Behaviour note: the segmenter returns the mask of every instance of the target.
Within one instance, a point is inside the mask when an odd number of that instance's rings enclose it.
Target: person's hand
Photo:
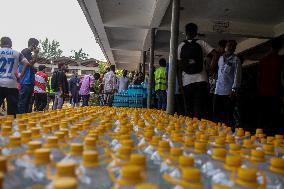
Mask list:
[[[20,75],[17,73],[15,73],[15,76],[18,82],[23,78],[23,75],[21,73]]]
[[[230,98],[230,99],[234,100],[236,97],[236,92],[234,91],[232,91],[229,96]]]

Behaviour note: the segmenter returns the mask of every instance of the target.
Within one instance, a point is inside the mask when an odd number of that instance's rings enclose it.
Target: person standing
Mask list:
[[[107,105],[111,106],[112,102],[112,97],[116,90],[116,85],[117,87],[116,80],[115,69],[115,65],[111,65],[110,68],[110,70],[105,74],[103,79],[104,85],[104,87],[105,101]]]
[[[46,110],[49,110],[49,106],[51,101],[52,101],[52,108],[53,108],[55,96],[55,94],[52,88],[51,87],[51,77],[48,77],[47,92],[47,101]]]
[[[38,71],[35,75],[35,83],[34,90],[35,110],[38,111],[44,111],[45,107],[46,109],[47,100],[46,87],[48,83],[48,76],[45,72],[46,65],[41,65],[38,67]]]
[[[237,44],[236,40],[229,40],[226,45],[225,51],[224,55],[219,58],[218,65],[218,73],[215,91],[213,106],[213,112],[215,121],[224,123],[230,126],[234,125],[233,117],[234,103],[235,105],[236,95],[241,83],[242,70],[241,63],[240,59],[234,54]]]
[[[7,102],[7,114],[16,116],[18,112],[18,102],[19,98],[18,96],[19,92],[18,89],[17,80],[21,80],[24,76],[30,64],[26,58],[20,53],[12,49],[12,42],[10,38],[8,37],[2,37],[1,39],[0,58],[0,104],[4,103],[5,98]],[[22,71],[19,77],[17,71],[19,65],[22,65]]]
[[[80,79],[78,78],[78,74],[75,72],[73,72],[73,76],[72,77],[69,81],[69,85],[70,93],[72,95],[70,95],[72,107],[78,107],[79,105],[79,97],[80,83]]]
[[[59,109],[61,109],[64,103],[64,96],[67,96],[69,93],[69,88],[67,78],[65,73],[67,69],[65,63],[60,63],[59,62],[58,67],[59,70],[54,72],[52,77],[51,80],[51,87],[52,89],[55,93],[55,98],[53,108],[54,110]]]
[[[21,53],[23,54],[25,58],[29,61],[31,66],[27,69],[25,74],[23,78],[20,81],[19,104],[18,103],[19,113],[21,114],[30,112],[30,104],[32,100],[33,91],[34,91],[35,71],[34,64],[36,63],[39,51],[38,44],[39,46],[39,42],[38,40],[34,38],[30,38],[28,41],[28,48],[23,49]],[[22,73],[23,69],[23,65],[19,64],[19,73]]]
[[[88,106],[89,104],[90,95],[91,89],[93,86],[95,80],[93,76],[90,73],[89,75],[85,75],[82,80],[80,89],[79,93],[81,96],[83,101],[82,106]]]
[[[166,110],[167,100],[167,81],[166,60],[163,58],[159,60],[159,65],[160,67],[154,72],[155,82],[155,89],[157,100],[157,108],[161,110]]]
[[[280,115],[282,95],[281,94],[281,70],[284,74],[283,65],[283,61],[279,55],[279,51],[281,48],[281,41],[277,39],[273,39],[271,42],[271,50],[269,54],[260,60],[259,67],[259,80],[258,78],[259,84],[259,127],[264,128],[268,130],[272,130],[276,131],[277,127],[279,126],[277,123]]]
[[[195,39],[198,33],[198,27],[195,23],[190,23],[185,26],[185,30],[187,39],[180,44],[178,48],[178,54],[179,66],[178,70],[180,70],[178,74],[178,80],[180,88],[181,94],[183,94],[185,99],[186,111],[185,109],[186,114],[192,117],[203,118],[206,116],[207,102],[208,92],[208,79],[205,66],[204,65],[204,59],[208,54],[212,54],[213,57],[212,62],[217,61],[216,58],[217,53],[209,44],[202,40]]]
[[[129,82],[129,78],[127,76],[128,72],[127,70],[123,70],[123,74],[122,76],[118,78],[118,92],[122,92],[123,90],[127,90],[128,88]]]

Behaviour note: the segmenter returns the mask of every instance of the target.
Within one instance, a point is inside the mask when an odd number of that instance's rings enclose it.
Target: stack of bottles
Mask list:
[[[126,90],[124,91],[120,91],[122,92],[116,93],[114,95],[113,104],[111,104],[115,107],[128,107],[129,105],[129,98],[128,91]]]
[[[209,121],[175,115],[171,116],[162,111],[149,109],[97,107],[82,107],[65,109],[41,113],[37,112],[28,114],[19,115],[15,118],[10,116],[0,117],[1,128],[0,137],[1,144],[0,167],[0,188],[18,189],[25,188],[72,189],[106,189],[110,188],[117,189],[211,189],[235,188],[240,189],[271,189],[284,189],[284,142],[283,135],[266,136],[262,129],[257,129],[253,134],[240,127],[234,130],[226,125]]]

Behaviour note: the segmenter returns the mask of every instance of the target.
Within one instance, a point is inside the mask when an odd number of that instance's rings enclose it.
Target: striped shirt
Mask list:
[[[46,93],[46,86],[48,82],[48,75],[45,73],[41,71],[38,71],[35,75],[35,80],[34,93]]]

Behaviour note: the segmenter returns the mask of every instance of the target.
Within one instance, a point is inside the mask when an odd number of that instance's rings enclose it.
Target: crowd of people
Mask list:
[[[7,114],[13,115],[31,112],[34,106],[34,111],[43,111],[48,109],[51,101],[52,103],[52,109],[61,109],[68,96],[73,107],[89,105],[91,91],[97,94],[101,105],[111,105],[112,97],[115,92],[120,92],[127,89],[130,83],[138,85],[147,80],[142,72],[129,74],[127,70],[123,70],[122,77],[117,77],[115,71],[115,66],[111,65],[103,74],[96,73],[79,76],[74,72],[70,80],[67,79],[66,73],[68,70],[67,66],[63,63],[58,64],[58,69],[48,76],[45,72],[46,66],[40,65],[36,71],[34,65],[37,61],[39,50],[39,41],[34,38],[29,39],[28,43],[28,47],[19,52],[12,49],[12,42],[10,38],[6,37],[1,37],[0,62],[0,105],[6,98],[7,106]],[[187,115],[192,117],[205,118],[230,125],[236,125],[236,120],[233,115],[237,111],[238,91],[240,90],[242,78],[242,61],[235,53],[237,42],[234,40],[220,40],[217,48],[213,48],[208,43],[203,40],[197,39],[198,27],[195,23],[190,23],[185,26],[186,39],[178,46],[178,59],[175,96],[175,111],[179,114]],[[279,113],[284,101],[283,94],[284,83],[283,74],[283,59],[278,53],[281,48],[281,43],[276,39],[271,39],[271,52],[260,61],[259,66],[258,89],[259,87],[259,110],[262,127],[267,127],[271,126]],[[168,73],[172,70],[165,58],[159,59],[159,67],[154,70],[154,79],[155,83],[153,87],[155,94],[154,107],[165,110],[167,106],[167,89]]]

